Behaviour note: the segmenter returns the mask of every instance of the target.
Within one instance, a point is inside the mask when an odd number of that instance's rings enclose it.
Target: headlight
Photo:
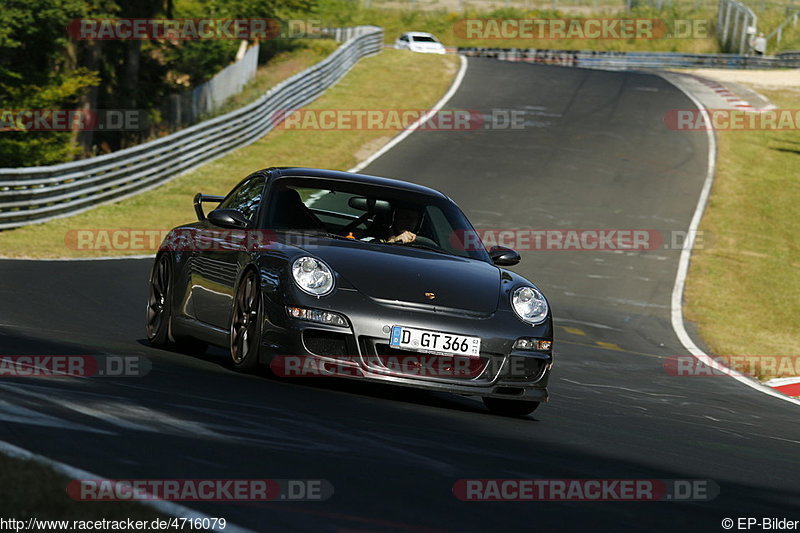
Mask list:
[[[295,282],[301,290],[311,295],[320,296],[327,294],[332,291],[334,284],[334,280],[332,272],[326,264],[319,260],[312,257],[305,256],[295,260],[292,265],[292,274]]]
[[[542,322],[548,314],[548,305],[543,295],[536,289],[532,287],[521,287],[514,290],[511,295],[511,300],[512,308],[522,321],[532,324],[537,324]]]

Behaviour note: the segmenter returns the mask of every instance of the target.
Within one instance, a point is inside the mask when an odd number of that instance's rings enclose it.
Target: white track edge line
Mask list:
[[[348,172],[358,172],[373,162],[392,148],[401,142],[417,129],[448,102],[459,88],[466,73],[468,62],[465,56],[459,54],[460,62],[460,67],[458,72],[449,89],[442,97],[432,108],[416,121],[367,158],[348,170]]]
[[[77,468],[34,453],[4,441],[0,441],[0,452],[8,457],[32,461],[50,468],[55,471],[72,479],[88,479],[100,481],[111,481],[105,478]],[[154,508],[158,511],[172,517],[180,517],[192,519],[212,519],[209,515],[169,501],[151,500],[126,500]],[[228,522],[225,528],[211,528],[215,531],[230,533],[256,533],[252,530],[237,526]]]
[[[782,394],[762,384],[751,378],[720,363],[697,346],[688,333],[685,326],[682,307],[685,284],[694,243],[692,239],[688,246],[684,246],[681,251],[678,268],[671,296],[671,324],[676,335],[686,350],[699,361],[708,366],[724,373],[743,384],[767,395],[795,404],[800,406],[800,400]],[[715,175],[717,150],[716,139],[713,129],[708,129],[708,164],[706,178],[697,205],[690,223],[689,234],[694,235],[697,231],[708,202]],[[660,76],[686,95],[695,105],[701,113],[706,124],[712,124],[705,106],[692,94],[664,76]]]

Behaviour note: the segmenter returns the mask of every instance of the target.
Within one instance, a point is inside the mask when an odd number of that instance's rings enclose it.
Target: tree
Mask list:
[[[5,0],[0,15],[0,108],[7,110],[30,109],[74,109],[85,89],[99,82],[95,73],[85,68],[75,68],[67,52],[68,47],[67,24],[71,19],[85,16],[88,3],[80,0]],[[23,166],[56,163],[70,158],[76,152],[71,133],[19,132],[4,131],[0,140],[0,160],[3,166]]]

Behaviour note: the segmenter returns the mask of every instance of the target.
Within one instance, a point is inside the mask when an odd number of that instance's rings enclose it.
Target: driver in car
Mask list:
[[[412,231],[416,229],[419,220],[419,215],[416,210],[403,208],[396,208],[391,230],[393,234],[386,239],[387,243],[399,242],[407,244],[416,240],[416,234]]]
[[[415,241],[417,236],[414,232],[419,222],[419,213],[413,209],[399,207],[395,209],[393,218],[391,223],[381,216],[375,218],[365,237],[361,239],[368,242],[397,243],[407,244]]]

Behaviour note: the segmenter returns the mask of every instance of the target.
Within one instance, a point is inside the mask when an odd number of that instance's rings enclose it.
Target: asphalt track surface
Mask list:
[[[669,302],[680,250],[662,249],[648,251],[523,251],[523,262],[514,269],[538,283],[549,297],[556,317],[556,364],[551,381],[551,402],[524,420],[489,415],[478,399],[345,381],[282,381],[230,371],[221,349],[197,358],[149,348],[144,340],[144,306],[150,259],[88,262],[0,261],[0,352],[7,354],[140,354],[152,360],[153,371],[142,379],[0,380],[0,439],[107,478],[324,478],[334,484],[335,496],[326,502],[224,503],[187,504],[192,508],[256,531],[585,531],[589,530],[720,531],[723,517],[800,517],[800,433],[795,406],[759,393],[728,378],[673,377],[664,371],[665,358],[685,354],[669,323]],[[447,107],[524,110],[526,127],[522,130],[455,132],[417,131],[363,171],[411,180],[443,190],[459,203],[478,228],[639,228],[686,231],[706,174],[707,136],[666,130],[662,120],[665,110],[693,108],[690,99],[656,75],[596,71],[471,59],[466,79]],[[707,502],[462,502],[453,497],[452,484],[461,478],[580,478],[713,479],[720,487],[719,497]]]

